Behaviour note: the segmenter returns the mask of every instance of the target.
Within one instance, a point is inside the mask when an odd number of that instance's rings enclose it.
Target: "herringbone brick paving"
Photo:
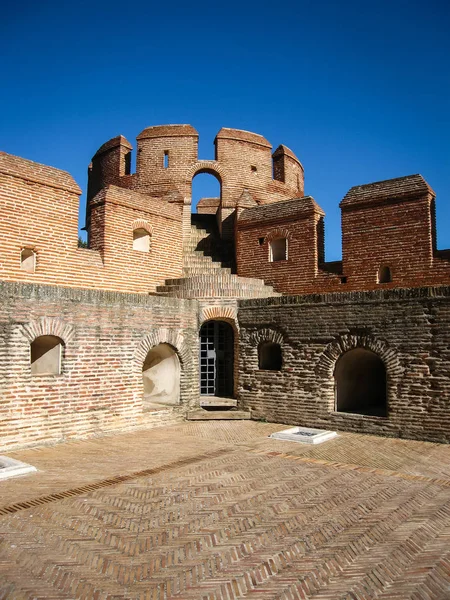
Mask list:
[[[182,599],[215,600],[246,598],[254,600],[330,599],[450,600],[450,446],[347,434],[316,448],[267,438],[267,434],[286,426],[251,422],[192,422],[177,426],[18,452],[13,455],[40,468],[39,474],[0,483],[2,505],[43,497],[42,503],[0,517],[0,599],[90,599],[95,600],[142,599],[157,600]],[[64,490],[76,490],[72,496],[56,500],[51,494]],[[86,493],[81,490],[85,484],[98,485],[98,489]],[[107,479],[127,475],[127,480],[107,483]]]

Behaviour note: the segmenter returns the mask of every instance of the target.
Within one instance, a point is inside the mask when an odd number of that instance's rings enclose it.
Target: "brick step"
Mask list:
[[[201,407],[229,407],[229,408],[237,406],[237,400],[232,398],[225,398],[213,396],[201,396],[199,402]]]
[[[231,298],[254,299],[280,296],[281,294],[275,292],[269,288],[269,290],[263,290],[231,288],[220,288],[214,287],[212,288],[197,288],[191,289],[181,288],[159,289],[154,295],[176,298],[183,299],[210,298]]]
[[[223,265],[218,261],[214,261],[211,256],[206,256],[202,254],[198,255],[189,254],[184,256],[183,261],[183,266],[211,266],[220,269]]]
[[[203,409],[198,409],[200,410],[188,411],[185,418],[188,420],[202,420],[206,421],[217,420],[251,420],[251,414],[249,411],[233,410],[214,411],[210,411]]]
[[[243,277],[233,274],[221,274],[219,271],[219,274],[209,274],[199,275],[191,277],[167,279],[165,281],[166,286],[174,285],[175,286],[191,286],[208,284],[206,285],[218,285],[222,286],[231,285],[248,285],[254,287],[260,287],[258,288],[266,287],[263,280],[255,278]]]

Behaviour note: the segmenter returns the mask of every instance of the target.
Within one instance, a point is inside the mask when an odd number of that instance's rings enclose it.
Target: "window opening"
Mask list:
[[[30,346],[31,375],[57,375],[61,374],[62,358],[62,353],[63,343],[61,339],[55,336],[40,336],[33,341]]]
[[[21,269],[25,271],[30,273],[34,273],[36,268],[36,253],[32,249],[28,248],[24,248],[21,252]]]
[[[133,230],[133,249],[142,252],[149,252],[151,247],[150,240],[150,235],[148,231],[142,228]]]
[[[166,170],[169,166],[169,152],[170,151],[166,150],[164,152],[164,167]]]
[[[378,283],[388,283],[392,281],[392,276],[391,272],[390,267],[386,266],[382,266],[379,270],[378,275]]]
[[[387,379],[385,365],[379,356],[373,352],[362,348],[357,348],[347,352],[340,357],[336,364],[334,373],[335,385],[336,411],[341,412],[384,417],[387,416]]]
[[[263,237],[259,237],[258,240],[259,245],[263,245],[265,240],[265,238]]]
[[[259,369],[264,370],[269,370],[280,371],[282,366],[282,352],[280,344],[275,343],[267,341],[260,344],[258,350],[259,365]]]
[[[270,246],[270,253],[269,260],[272,262],[284,261],[287,260],[287,238],[278,238],[271,241]]]
[[[257,167],[253,165],[252,164],[251,169],[252,173],[256,174],[257,172]]]

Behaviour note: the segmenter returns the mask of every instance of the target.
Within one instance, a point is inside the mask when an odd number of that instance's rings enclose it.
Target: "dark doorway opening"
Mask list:
[[[212,320],[204,323],[200,330],[200,394],[204,396],[233,397],[234,338],[233,328],[227,322]]]
[[[387,416],[387,382],[385,365],[379,356],[373,352],[362,348],[356,348],[345,353],[337,362],[334,373],[335,383],[336,411],[383,417]]]

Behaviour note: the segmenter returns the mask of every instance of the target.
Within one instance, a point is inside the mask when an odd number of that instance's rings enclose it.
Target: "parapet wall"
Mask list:
[[[238,301],[238,317],[240,328],[240,369],[239,392],[243,408],[251,409],[254,418],[263,418],[270,421],[331,429],[336,429],[443,442],[450,442],[450,287],[441,287],[313,295],[309,296],[289,296],[257,300]],[[387,413],[386,417],[337,412],[335,400],[335,366],[340,357],[354,348],[365,349],[382,360],[387,372]],[[280,343],[282,353],[282,370],[266,370],[259,368],[258,351],[261,344],[268,341]]]
[[[143,295],[6,282],[0,282],[0,388],[1,392],[0,415],[0,449],[5,450],[23,446],[40,444],[134,428],[165,425],[182,419],[186,409],[198,398],[197,301],[150,297]],[[175,407],[146,410],[143,401],[143,366],[147,350],[159,343],[169,343],[178,354],[181,366],[180,404]],[[63,342],[61,375],[33,375],[30,370],[30,343],[40,335],[58,336]]]
[[[434,192],[419,174],[352,188],[341,203],[343,256],[342,263],[327,263],[324,259],[324,213],[311,197],[293,199],[266,206],[252,206],[247,202],[237,211],[236,230],[236,252],[238,275],[262,278],[280,292],[287,294],[298,294],[333,291],[369,290],[382,288],[417,287],[425,285],[447,285],[450,280],[450,262],[448,252],[436,250],[435,197]],[[285,243],[285,254],[279,258],[273,253],[274,243]]]
[[[193,177],[200,172],[210,172],[221,182],[221,196],[223,207],[235,207],[238,199],[246,187],[257,203],[269,203],[303,194],[304,186],[303,167],[292,151],[281,145],[272,156],[271,145],[265,138],[257,134],[240,130],[224,128],[220,130],[215,139],[215,161],[203,161],[198,159],[198,132],[189,125],[166,125],[145,128],[137,137],[136,173],[130,176],[126,169],[130,147],[128,141],[120,135],[102,146],[93,158],[90,170],[89,199],[99,191],[99,183],[104,186],[110,183],[152,195],[161,197],[174,192],[179,193],[187,204],[191,204],[191,186]]]
[[[0,250],[0,278],[6,280],[125,291],[148,293],[170,276],[177,277],[182,273],[182,206],[168,202],[110,185],[99,192],[91,202],[89,217],[91,233],[90,249],[78,248],[78,210],[80,189],[68,173],[0,152],[0,202],[2,217],[0,224],[2,243]],[[148,251],[140,251],[133,248],[133,236],[136,229],[148,230],[149,237]],[[33,253],[35,262],[34,268],[27,271],[21,261],[23,249]]]

